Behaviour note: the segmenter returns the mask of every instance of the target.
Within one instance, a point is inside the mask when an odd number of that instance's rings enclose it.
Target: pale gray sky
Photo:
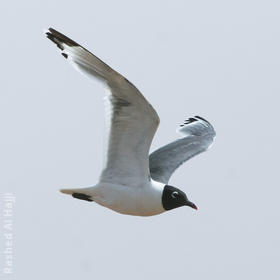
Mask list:
[[[280,141],[279,125],[280,23],[278,1],[178,1],[64,1],[4,1],[1,6],[1,54],[0,115],[1,137],[0,179],[1,193],[12,192],[16,195],[14,251],[14,275],[12,279],[46,280],[53,279],[82,280],[99,279],[213,279],[217,280],[246,279],[279,279],[280,235],[279,145]],[[42,30],[51,26],[64,33],[86,47],[125,76],[139,88],[159,113],[161,124],[152,146],[152,150],[176,138],[175,128],[185,119],[197,114],[208,119],[214,126],[217,132],[216,140],[211,150],[186,163],[172,178],[170,183],[182,189],[199,206],[199,212],[183,207],[158,216],[147,218],[124,216],[94,204],[73,199],[57,192],[60,187],[79,187],[95,185],[101,169],[104,120],[103,113],[103,87],[87,79],[71,68],[52,43],[45,39]]]

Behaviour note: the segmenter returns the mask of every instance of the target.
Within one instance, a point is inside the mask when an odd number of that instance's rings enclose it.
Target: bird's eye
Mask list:
[[[179,197],[179,193],[177,191],[173,191],[175,192],[171,192],[173,193],[171,194],[172,198],[178,198]]]

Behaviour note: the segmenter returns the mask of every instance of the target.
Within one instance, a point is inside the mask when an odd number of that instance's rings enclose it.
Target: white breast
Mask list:
[[[93,197],[94,201],[103,206],[120,213],[124,214],[142,216],[150,216],[154,215],[159,214],[165,211],[162,205],[162,195],[164,184],[159,183],[154,181],[152,181],[138,188],[133,187],[101,182],[93,188]]]

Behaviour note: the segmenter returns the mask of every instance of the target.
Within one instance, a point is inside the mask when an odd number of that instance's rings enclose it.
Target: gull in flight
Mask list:
[[[98,183],[92,187],[73,189],[62,189],[61,193],[70,194],[75,198],[87,201],[93,201],[103,206],[123,214],[142,216],[150,216],[162,213],[169,210],[183,206],[187,206],[197,209],[196,205],[190,201],[184,192],[177,188],[168,184],[170,177],[179,166],[192,157],[208,149],[215,137],[215,130],[208,121],[198,116],[187,119],[177,130],[181,134],[181,138],[155,151],[149,155],[149,151],[151,143],[160,121],[156,111],[135,86],[125,78],[83,47],[53,28],[49,28],[46,32],[47,38],[54,42],[61,51],[62,55],[79,71],[103,82],[108,90],[105,97],[106,111],[106,136],[104,166]]]

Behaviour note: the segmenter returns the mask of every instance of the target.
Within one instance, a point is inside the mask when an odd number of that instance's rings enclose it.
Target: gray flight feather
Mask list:
[[[206,120],[198,116],[186,120],[184,124],[183,123],[177,131],[184,137],[170,143],[155,151],[149,156],[150,170],[151,176],[153,180],[167,184],[171,176],[177,168],[189,159],[207,150],[212,143],[216,134],[214,129],[212,125]]]

